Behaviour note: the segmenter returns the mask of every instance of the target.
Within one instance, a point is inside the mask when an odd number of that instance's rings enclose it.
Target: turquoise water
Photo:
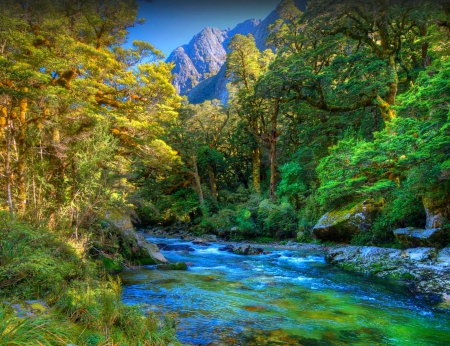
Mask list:
[[[120,274],[124,285],[123,300],[128,304],[141,304],[145,310],[173,315],[178,323],[177,335],[182,342],[189,345],[407,345],[450,345],[450,314],[437,310],[411,295],[406,286],[398,283],[345,272],[325,263],[323,253],[275,250],[271,254],[255,256],[241,256],[219,251],[220,244],[213,244],[208,247],[196,246],[178,239],[147,238],[153,243],[190,244],[196,251],[187,253],[161,251],[172,262],[184,261],[191,264],[188,271],[161,271],[146,267]]]

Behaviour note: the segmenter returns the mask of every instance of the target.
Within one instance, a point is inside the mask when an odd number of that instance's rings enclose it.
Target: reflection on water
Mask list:
[[[306,345],[450,345],[450,315],[435,310],[411,296],[405,287],[397,283],[344,272],[325,263],[323,254],[275,250],[269,255],[241,256],[219,251],[219,245],[213,244],[209,247],[196,246],[176,239],[149,239],[149,241],[176,244],[189,244],[197,251],[188,253],[162,252],[172,262],[184,261],[192,264],[188,271],[160,271],[149,268],[125,272],[121,275],[124,285],[123,300],[130,304],[141,304],[146,311],[175,314],[178,325],[177,330],[179,339],[185,344],[198,345]]]

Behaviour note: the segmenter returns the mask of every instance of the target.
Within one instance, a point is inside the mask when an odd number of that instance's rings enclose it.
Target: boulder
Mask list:
[[[132,223],[130,214],[116,209],[105,211],[104,219],[107,223],[117,230],[121,239],[120,252],[125,258],[134,264],[141,265],[164,263],[168,263],[168,260],[160,253],[157,245],[147,242],[143,234],[136,232]],[[121,271],[122,265],[117,263],[109,263],[112,261],[105,257],[104,256],[103,261],[114,265],[112,272]],[[118,249],[114,249],[114,251],[106,251],[109,253],[114,253]]]
[[[263,253],[264,251],[264,249],[260,248],[256,248],[252,247],[248,244],[243,244],[234,248],[233,251],[235,254],[246,255],[258,255]]]
[[[133,230],[135,228],[134,227],[132,223],[131,217],[129,213],[125,213],[116,209],[112,209],[114,210],[108,210],[105,212],[104,219],[105,220],[111,225],[121,231]]]
[[[450,201],[445,199],[443,200],[435,199],[427,197],[423,197],[422,200],[425,209],[426,215],[426,229],[432,229],[445,227],[446,222],[450,219]]]
[[[448,268],[450,261],[450,248],[445,248],[438,252],[435,248],[413,248],[402,251],[397,249],[370,247],[346,246],[339,246],[335,247],[331,247],[327,250],[326,257],[327,262],[334,264],[343,269],[376,276],[381,277],[389,277],[408,281],[410,290],[415,294],[445,302],[450,296],[450,272]]]
[[[450,234],[447,230],[440,228],[424,229],[420,229],[412,227],[403,228],[394,230],[394,235],[404,247],[420,247],[435,246],[440,247],[449,242]]]
[[[200,246],[208,246],[212,245],[208,243],[203,239],[200,239],[198,238],[194,240],[193,239],[192,244]]]
[[[343,243],[349,242],[353,236],[365,231],[370,228],[375,217],[382,207],[382,203],[377,203],[372,200],[367,200],[351,207],[344,209],[331,211],[322,216],[316,225],[313,230],[313,235],[318,239],[325,241],[331,241]]]
[[[221,247],[217,250],[222,251],[229,252],[233,252],[234,248],[234,246],[232,245],[227,245],[222,247]]]
[[[410,261],[418,262],[422,262],[435,259],[437,256],[437,252],[435,248],[411,248],[413,249],[408,249],[403,252],[402,255]]]
[[[218,240],[216,235],[212,234],[206,234],[201,236],[202,239],[208,242],[217,242]]]
[[[147,241],[142,233],[137,233],[133,231],[133,236],[134,236],[136,240],[138,245],[141,249],[142,258],[140,260],[142,264],[152,264],[150,263],[143,263],[144,258],[151,258],[154,262],[159,263],[168,263],[168,261],[160,251],[157,245],[149,242]],[[151,262],[149,261],[147,260],[147,262]]]
[[[440,251],[439,252],[437,257],[437,261],[441,263],[448,264],[450,267],[450,248],[448,247],[446,248],[445,248]]]

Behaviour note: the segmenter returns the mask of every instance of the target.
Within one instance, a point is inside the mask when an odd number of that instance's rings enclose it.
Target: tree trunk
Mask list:
[[[27,193],[26,189],[25,168],[25,158],[26,146],[25,139],[26,119],[26,115],[28,103],[25,97],[20,102],[20,108],[19,121],[17,142],[18,152],[18,168],[19,208],[19,214],[24,215],[26,210],[27,204]],[[24,90],[26,93],[27,89]]]
[[[10,214],[14,216],[14,211],[12,195],[11,186],[12,182],[11,161],[11,132],[10,134],[11,128],[10,123],[11,119],[6,115],[6,108],[4,108],[3,114],[5,114],[6,122],[6,132],[5,130],[6,138],[6,147],[7,147],[5,167],[6,185],[8,205]]]
[[[276,198],[276,161],[277,139],[278,135],[277,134],[277,122],[279,111],[279,102],[278,98],[275,102],[275,107],[271,117],[271,126],[270,139],[269,137],[270,143],[270,199],[274,201]]]
[[[378,95],[377,97],[377,101],[383,120],[388,128],[388,123],[392,121],[396,116],[396,111],[390,107],[395,105],[396,98],[398,90],[398,84],[399,82],[395,64],[395,57],[391,56],[388,62],[388,66],[391,76],[391,80],[388,84],[389,89],[387,93],[384,98]]]
[[[200,206],[204,204],[204,198],[202,189],[201,184],[198,168],[196,156],[192,156],[192,160],[194,168],[194,177],[198,193]]]
[[[217,187],[216,178],[214,173],[212,169],[210,167],[209,173],[210,185],[213,198],[217,201]]]
[[[253,149],[252,152],[252,165],[253,185],[255,190],[257,194],[260,194],[261,190],[260,184],[261,180],[260,174],[261,160],[261,151],[259,145],[258,146],[258,147]]]

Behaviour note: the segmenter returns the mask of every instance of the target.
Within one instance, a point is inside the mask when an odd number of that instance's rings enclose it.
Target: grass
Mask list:
[[[43,345],[41,346],[54,345],[64,345],[68,343],[71,338],[67,322],[59,320],[50,316],[43,316],[31,318],[21,318],[17,317],[13,310],[5,306],[0,306],[0,345],[28,346]]]
[[[88,255],[90,249],[77,247],[74,241],[67,239],[60,233],[33,227],[27,224],[10,219],[8,214],[0,212],[0,301],[9,301],[6,305],[0,306],[0,345],[16,346],[40,345],[114,346],[125,345],[155,346],[172,345],[179,345],[175,335],[174,321],[168,316],[145,315],[139,307],[124,305],[121,301],[121,283],[119,279],[106,274],[111,268],[112,263],[105,263],[101,259],[93,260]],[[51,308],[41,312],[34,311],[33,317],[19,318],[10,306],[34,299],[45,301]]]

